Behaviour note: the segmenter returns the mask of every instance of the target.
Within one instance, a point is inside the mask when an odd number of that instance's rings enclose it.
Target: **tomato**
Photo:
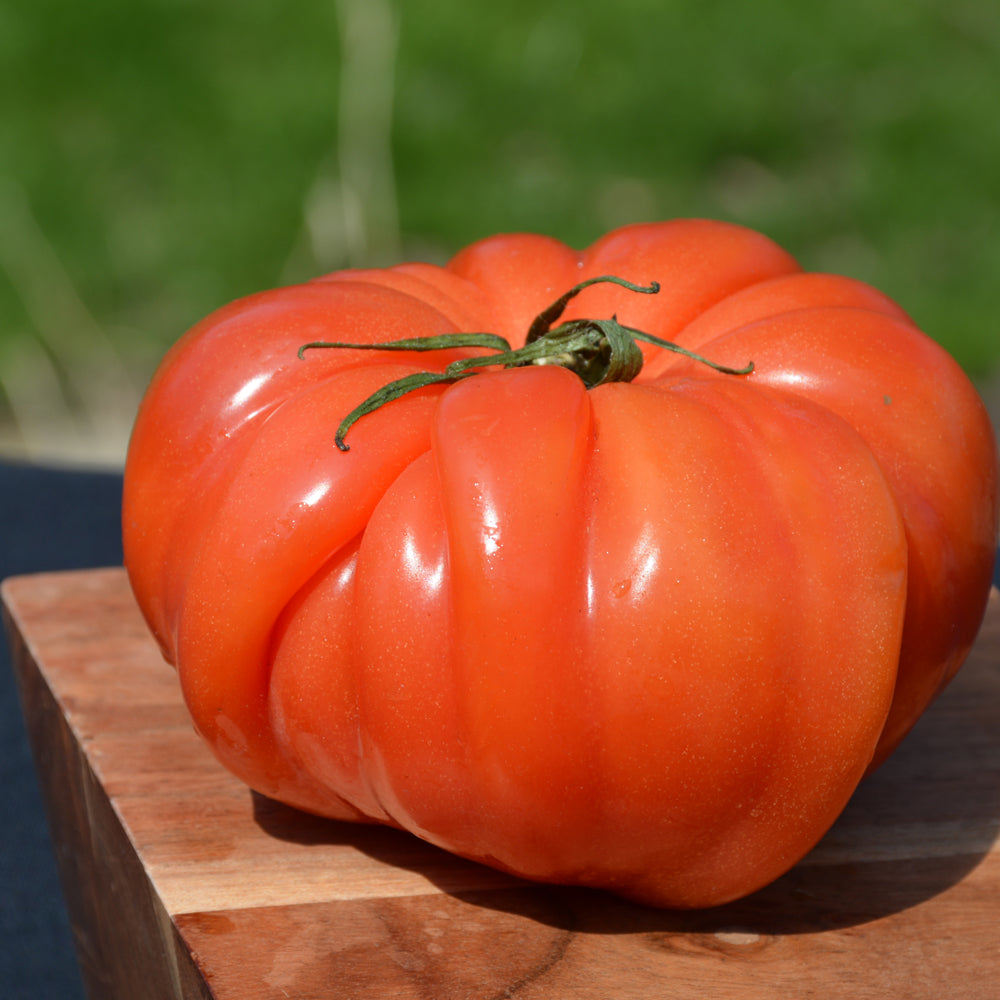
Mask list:
[[[322,816],[397,825],[450,851],[535,880],[599,886],[656,906],[707,907],[751,893],[792,867],[829,828],[865,774],[884,760],[963,662],[984,616],[997,538],[997,447],[987,412],[959,366],[884,295],[856,280],[808,273],[764,235],[720,222],[683,220],[621,228],[579,253],[548,237],[505,234],[469,246],[447,264],[346,271],[239,300],[197,324],[164,358],[139,411],[127,458],[123,520],[126,565],[138,603],[179,679],[196,727],[221,761],[255,790]],[[592,338],[589,348],[552,346],[562,330]],[[610,359],[625,358],[626,376],[586,375]],[[529,334],[544,363],[520,364],[522,350]]]

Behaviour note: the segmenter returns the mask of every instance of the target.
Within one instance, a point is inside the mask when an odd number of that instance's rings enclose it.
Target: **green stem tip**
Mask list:
[[[638,285],[616,276],[600,276],[580,282],[536,316],[529,328],[524,347],[513,349],[505,338],[492,333],[459,333],[370,344],[360,343],[315,341],[302,345],[297,352],[301,360],[312,349],[348,349],[390,351],[429,351],[466,348],[483,348],[497,353],[458,359],[439,372],[418,372],[389,383],[368,397],[344,418],[334,437],[339,451],[349,451],[344,436],[357,421],[388,403],[418,389],[435,384],[450,384],[473,375],[482,367],[514,368],[529,365],[559,365],[576,373],[589,389],[609,381],[632,381],[642,369],[643,357],[637,341],[652,344],[706,365],[723,374],[748,375],[755,369],[752,361],[741,369],[721,365],[671,342],[620,324],[615,316],[608,320],[574,319],[553,327],[571,300],[586,288],[599,283],[613,283],[638,294],[657,294],[662,286],[655,281],[646,286]]]

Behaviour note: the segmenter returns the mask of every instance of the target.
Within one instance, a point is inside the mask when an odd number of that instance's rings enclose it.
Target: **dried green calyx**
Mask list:
[[[388,403],[418,389],[435,384],[450,384],[475,375],[480,368],[515,368],[530,365],[558,365],[576,373],[589,389],[606,382],[633,380],[641,370],[644,358],[637,342],[650,343],[698,361],[724,374],[745,375],[753,371],[753,362],[740,369],[720,365],[673,343],[619,323],[616,317],[604,320],[574,319],[553,327],[571,299],[595,283],[613,283],[635,293],[656,294],[661,289],[658,282],[643,287],[616,276],[600,276],[582,282],[572,288],[536,317],[529,328],[524,347],[513,349],[505,338],[489,333],[460,333],[371,344],[319,341],[308,343],[299,348],[298,355],[302,360],[306,351],[316,349],[353,349],[387,351],[430,351],[463,348],[482,348],[496,352],[457,360],[438,372],[418,372],[389,383],[371,395],[343,419],[336,433],[335,442],[340,451],[350,450],[344,438],[354,423]]]

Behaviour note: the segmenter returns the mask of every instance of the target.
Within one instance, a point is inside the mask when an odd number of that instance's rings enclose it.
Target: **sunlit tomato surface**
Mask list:
[[[620,228],[581,253],[540,235],[496,236],[464,249],[445,267],[410,264],[383,270],[347,271],[233,302],[193,328],[166,357],[139,411],[126,466],[124,525],[126,563],[137,599],[167,659],[175,664],[195,725],[221,761],[254,789],[316,814],[397,825],[451,851],[535,880],[596,885],[657,906],[711,906],[752,892],[790,868],[826,832],[864,775],[892,750],[959,667],[978,632],[990,584],[997,532],[997,449],[986,410],[957,364],[882,293],[848,278],[807,273],[766,237],[733,225],[687,220]],[[371,344],[465,332],[493,333],[520,347],[536,315],[584,279],[609,275],[661,289],[653,295],[605,282],[582,289],[557,320],[610,319],[750,374],[732,375],[656,344],[641,344],[646,363],[635,379],[588,386],[560,364],[483,368],[406,393],[355,420],[340,451],[334,438],[347,414],[387,384],[492,351],[478,346],[432,350],[298,349],[315,340]]]

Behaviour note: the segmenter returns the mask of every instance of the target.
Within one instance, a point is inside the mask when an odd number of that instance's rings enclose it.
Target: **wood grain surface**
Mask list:
[[[398,831],[317,820],[251,793],[219,766],[191,729],[173,671],[162,662],[139,616],[121,568],[14,578],[3,584],[4,608],[20,689],[84,976],[92,1000],[191,998],[246,1000],[391,997],[433,1000],[697,998],[878,998],[992,1000],[1000,996],[1000,848],[1000,600],[994,590],[980,640],[959,676],[888,763],[861,787],[832,831],[802,863],[772,886],[736,904],[693,914],[651,910],[596,891],[531,885],[451,856]]]

